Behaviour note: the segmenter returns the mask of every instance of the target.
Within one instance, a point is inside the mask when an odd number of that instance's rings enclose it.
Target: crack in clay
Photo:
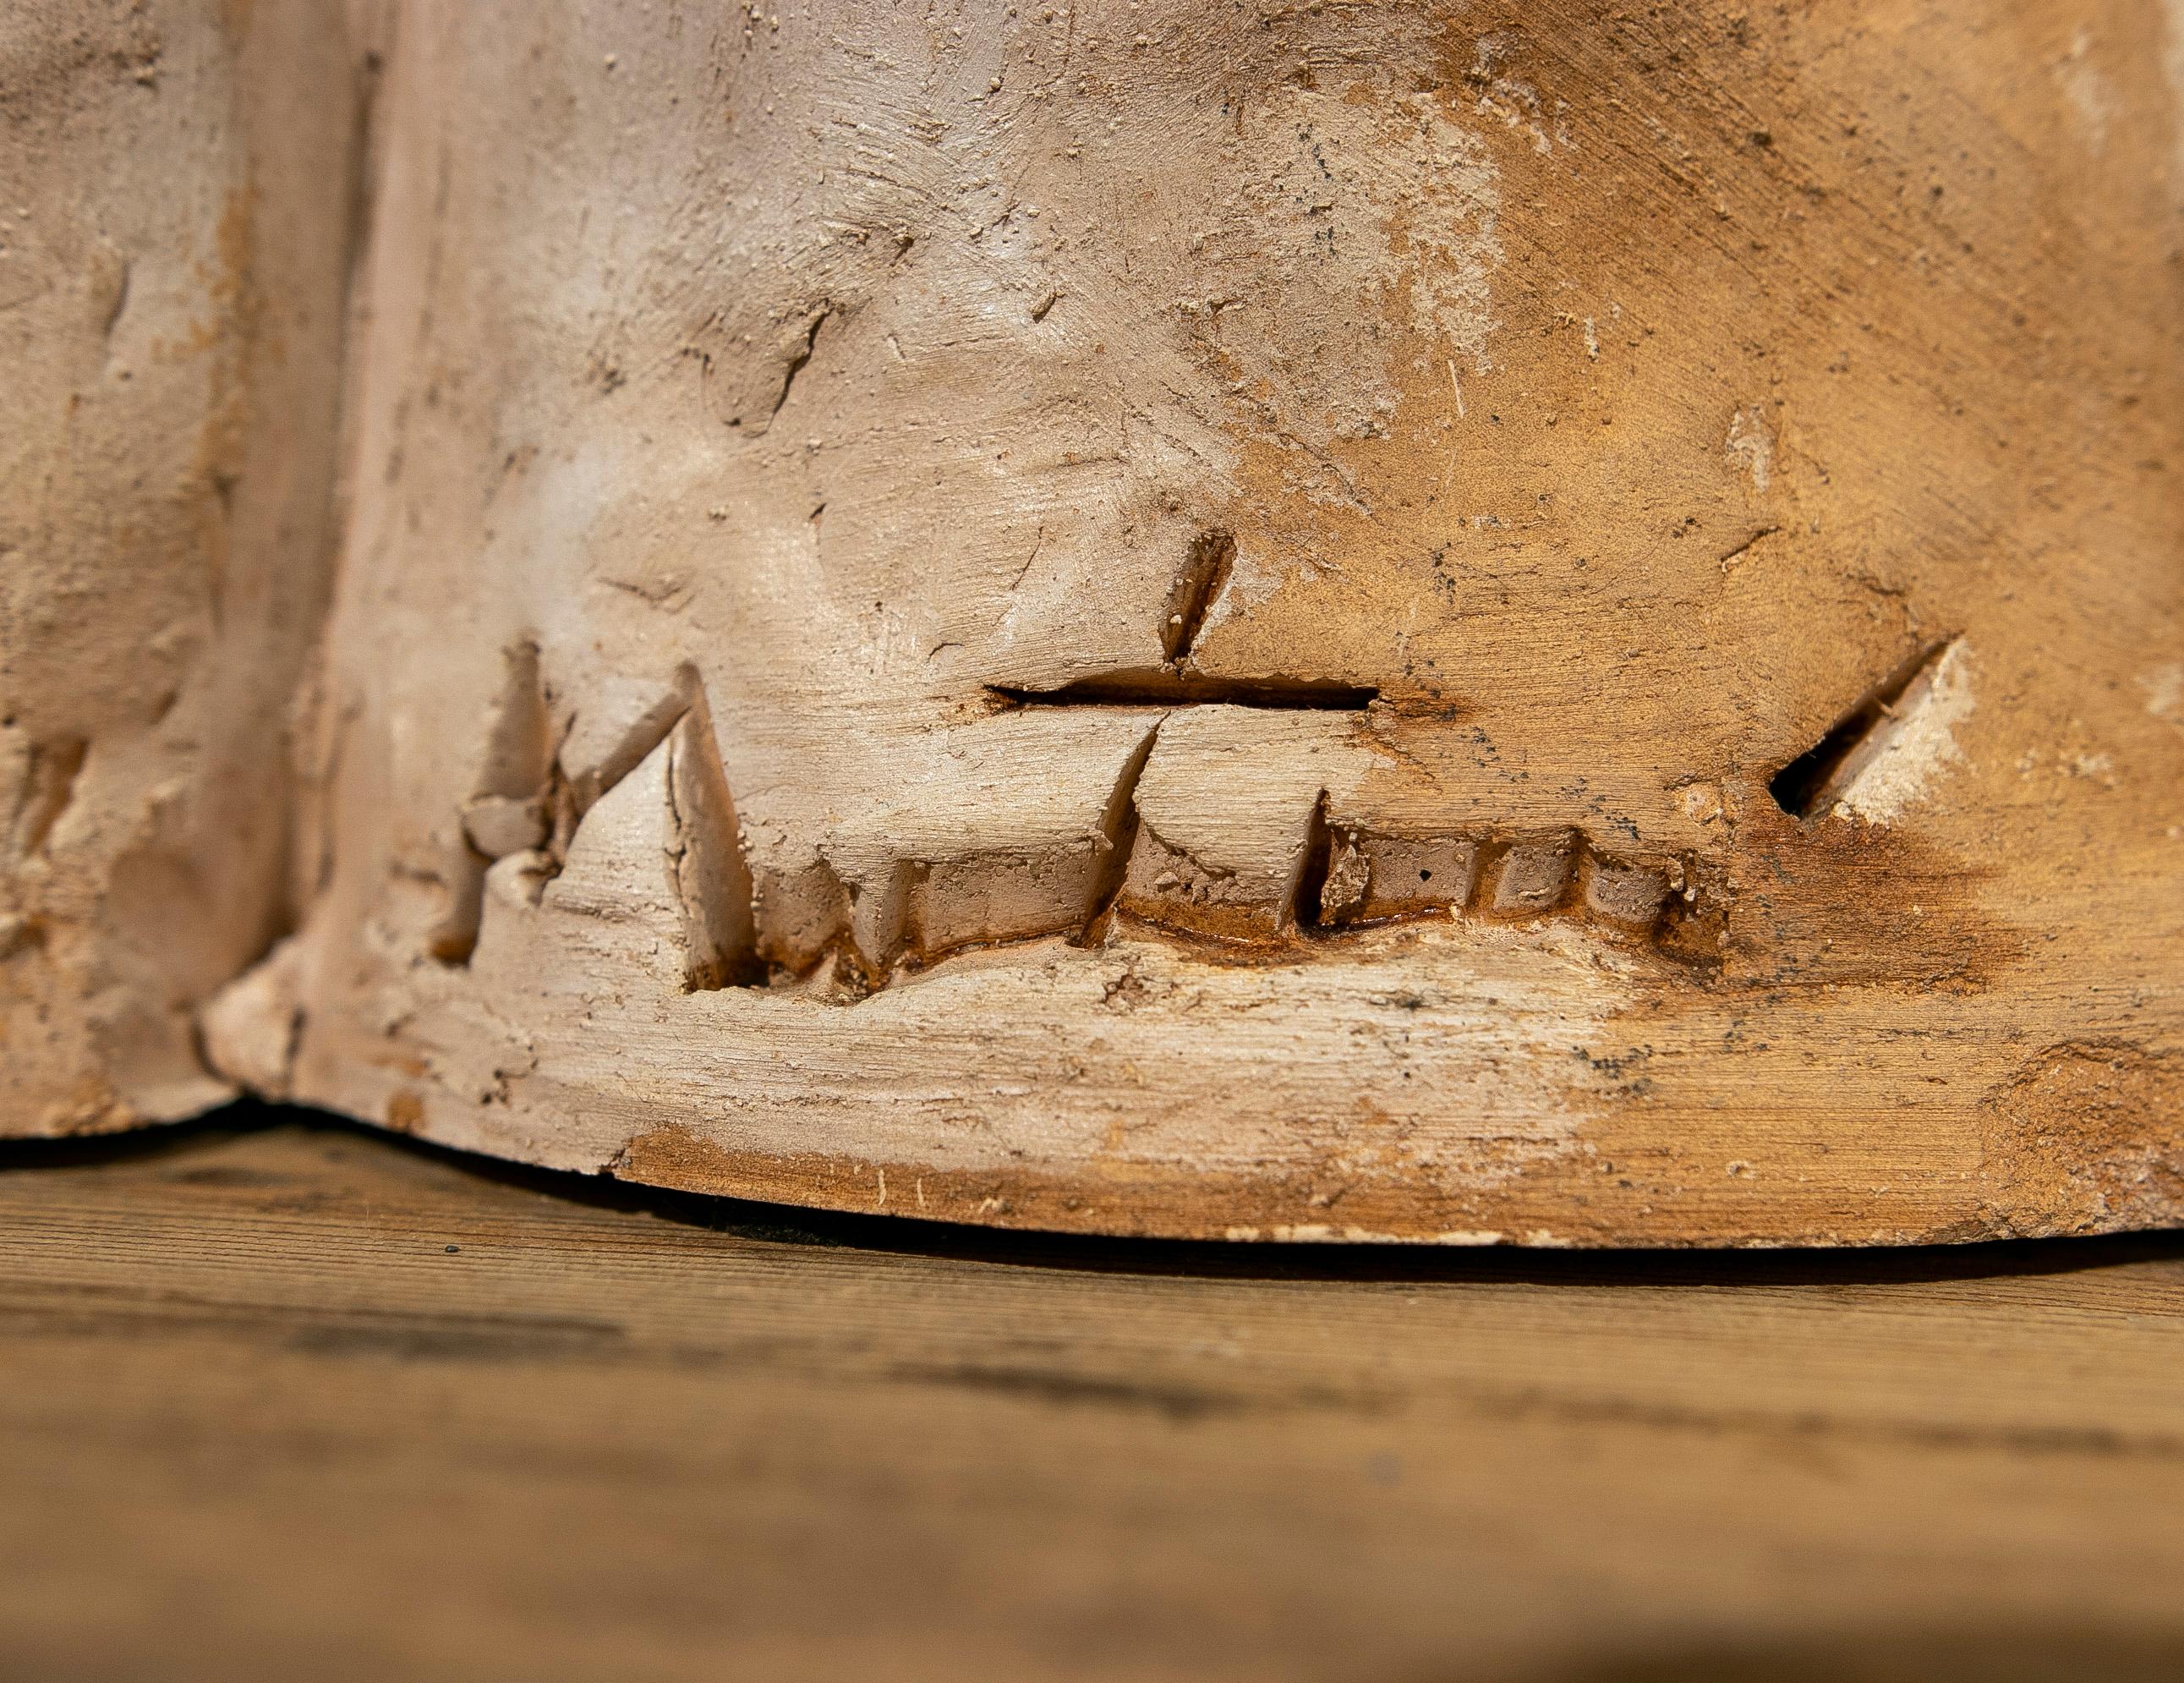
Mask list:
[[[833,313],[832,304],[817,310],[809,320],[801,346],[792,355],[786,367],[779,391],[772,406],[767,420],[768,428],[787,404],[796,381],[813,357],[821,330]]]
[[[1288,711],[1362,711],[1380,698],[1378,688],[1351,684],[1340,680],[1279,675],[1250,679],[1222,677],[1197,672],[1147,667],[1105,673],[1046,689],[991,684],[986,689],[1004,708],[1034,706],[1097,706],[1134,708],[1214,705]]]

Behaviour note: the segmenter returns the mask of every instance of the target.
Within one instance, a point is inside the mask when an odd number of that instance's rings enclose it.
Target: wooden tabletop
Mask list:
[[[1228,1248],[1050,1240],[684,1198],[469,1162],[293,1112],[259,1111],[149,1137],[0,1152],[0,1663],[6,1678],[1247,1678],[1563,1680],[2184,1676],[2184,1237],[1875,1254],[1668,1256]]]

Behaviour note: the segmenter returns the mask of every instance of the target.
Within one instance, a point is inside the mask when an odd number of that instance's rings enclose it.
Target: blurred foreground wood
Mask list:
[[[266,1126],[209,1126],[122,1143],[8,1147],[0,1173],[0,1671],[8,1677],[1018,1677],[1461,1679],[2176,1676],[2184,1666],[2184,1240],[2174,1236],[1875,1255],[1599,1257],[1108,1245],[813,1217],[455,1162],[424,1147],[270,1112]]]

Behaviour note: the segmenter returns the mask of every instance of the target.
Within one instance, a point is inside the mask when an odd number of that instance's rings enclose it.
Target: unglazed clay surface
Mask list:
[[[193,1013],[298,915],[288,874],[293,796],[287,716],[324,621],[336,533],[337,437],[347,283],[363,186],[362,129],[372,77],[345,5],[309,0],[0,0],[0,1134],[74,1133],[181,1117],[235,1092],[202,1062]]]
[[[2184,500],[2178,494],[2184,20],[2153,5],[1610,13],[1590,7],[817,6],[781,12],[411,2],[356,25],[377,71],[368,226],[345,365],[343,535],[319,657],[301,684],[277,677],[295,770],[279,783],[294,931],[226,989],[183,992],[221,1076],[465,1146],[677,1186],[934,1217],[1142,1233],[1593,1244],[1863,1242],[2078,1230],[2175,1220],[2184,1193]]]

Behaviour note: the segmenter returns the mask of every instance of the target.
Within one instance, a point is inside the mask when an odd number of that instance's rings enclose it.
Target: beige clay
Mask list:
[[[23,49],[21,150],[42,288],[16,309],[34,403],[9,417],[10,590],[91,605],[7,622],[14,772],[7,1128],[41,1134],[181,1115],[238,1088],[300,1099],[459,1146],[674,1186],[911,1215],[1125,1233],[1552,1244],[1896,1242],[2142,1226],[2184,1217],[2184,17],[2154,3],[1897,11],[1160,5],[604,8],[407,0],[312,31],[313,8],[150,8],[192,65],[146,105],[127,59]],[[261,209],[231,294],[172,283],[136,339],[98,325],[100,253],[193,276],[227,180]],[[121,145],[192,100],[219,144]],[[116,343],[164,382],[156,412],[118,384]],[[165,637],[178,699],[159,713],[144,653]],[[165,461],[185,418],[229,454]],[[109,417],[106,454],[70,442],[78,413]]]

